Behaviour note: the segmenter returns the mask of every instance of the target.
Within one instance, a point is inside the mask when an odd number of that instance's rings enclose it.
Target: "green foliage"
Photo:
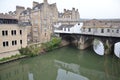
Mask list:
[[[40,50],[39,47],[30,46],[28,47],[19,49],[19,51],[22,55],[33,56],[37,56]]]
[[[17,55],[12,55],[11,57],[7,57],[0,59],[0,61],[8,61],[12,59],[21,57],[21,55],[19,54],[15,54]]]
[[[57,37],[51,39],[53,40],[49,41],[51,42],[43,43],[43,48],[47,51],[52,50],[58,47],[59,47],[59,46],[61,42],[61,38],[55,38]]]
[[[41,51],[42,50],[41,47],[40,47],[36,45],[31,45],[33,46],[29,46],[29,48],[32,54],[31,55],[31,56],[35,56],[39,55],[39,54]]]
[[[56,38],[52,38],[52,40],[48,42],[41,44],[43,46],[38,45],[40,44],[35,44],[25,48],[21,48],[19,51],[22,55],[35,56],[39,55],[42,51],[47,51],[52,50],[58,47],[61,42],[61,39],[59,38],[54,37]]]
[[[23,55],[27,55],[32,54],[29,48],[27,47],[25,48],[23,48],[19,49],[19,52]]]

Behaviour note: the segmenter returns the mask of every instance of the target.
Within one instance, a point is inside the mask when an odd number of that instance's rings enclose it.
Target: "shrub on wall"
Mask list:
[[[58,47],[59,47],[59,45],[61,42],[61,38],[55,38],[57,37],[53,38],[52,37],[51,41],[47,42],[42,44],[42,46],[38,46],[35,44],[36,45],[32,45],[28,47],[19,49],[19,52],[23,55],[34,56],[38,55],[43,51],[49,51],[54,49]]]
[[[52,39],[50,42],[44,43],[42,44],[44,49],[47,51],[52,50],[58,47],[59,47],[59,46],[61,42],[61,38],[55,38],[57,37],[53,38]]]

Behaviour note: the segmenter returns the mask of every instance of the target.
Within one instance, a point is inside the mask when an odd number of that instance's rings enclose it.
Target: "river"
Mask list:
[[[45,54],[35,57],[23,59],[8,63],[0,65],[0,80],[120,80],[120,59],[113,55],[110,55],[100,56],[95,53],[92,48],[89,48],[83,51],[81,51],[74,47],[68,46],[66,47],[65,47],[48,52]]]

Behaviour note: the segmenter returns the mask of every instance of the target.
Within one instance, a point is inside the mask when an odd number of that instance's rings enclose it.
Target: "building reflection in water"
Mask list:
[[[117,60],[115,56],[111,58],[109,56],[105,55],[104,58],[104,64],[105,78],[106,80],[119,80],[120,78],[119,75],[120,77],[119,73],[120,75],[120,60],[118,58]],[[116,64],[116,62],[117,62],[117,63]],[[111,65],[111,66],[110,67],[110,65]],[[118,78],[119,78],[119,79],[118,79]]]
[[[89,80],[89,79],[79,74],[74,73],[63,69],[58,69],[57,78],[56,80]]]
[[[29,66],[27,64],[21,65],[20,66],[20,61],[15,61],[17,62],[8,63],[1,66],[0,67],[0,80],[28,80],[28,75],[27,77],[29,70]]]
[[[104,67],[102,71],[101,70],[93,69],[88,68],[90,67],[86,68],[88,67],[83,67],[79,65],[75,64],[71,63],[73,64],[66,63],[58,60],[54,60],[56,68],[57,66],[58,68],[57,75],[57,79],[55,80],[117,80],[119,75],[118,75],[120,72],[120,71],[116,71],[116,72],[114,71],[115,67],[116,65],[117,66],[116,69],[117,69],[119,65],[120,68],[120,65],[117,64],[117,65],[114,64],[113,67],[112,65],[110,69],[108,58],[106,57],[105,56],[105,61],[102,63],[104,63],[103,67]],[[85,75],[87,76],[82,76]],[[114,59],[113,60],[114,62]]]
[[[33,73],[28,73],[28,76],[29,80],[34,80],[33,75]]]
[[[71,64],[65,63],[61,61],[55,60],[54,63],[55,61],[55,66],[58,67],[58,70],[57,73],[58,71],[57,75],[57,79],[55,80],[90,80],[88,78],[81,75],[80,74],[79,72],[80,66],[76,64],[71,63],[73,64]]]
[[[100,57],[101,56],[96,56],[96,54],[89,54],[84,53],[84,54],[79,53],[74,57],[70,57],[69,60],[65,58],[62,56],[63,57],[61,60],[61,56],[57,58],[56,57],[51,59],[50,55],[52,55],[51,53],[47,58],[46,56],[30,58],[31,59],[26,59],[20,60],[13,62],[1,65],[0,66],[0,80],[119,80],[120,78],[120,59],[115,56],[111,56],[107,55]],[[82,57],[78,57],[77,55],[82,55]],[[87,56],[87,57],[85,56],[86,54]],[[73,58],[74,60],[74,61],[72,60]],[[55,55],[54,53],[53,55]]]

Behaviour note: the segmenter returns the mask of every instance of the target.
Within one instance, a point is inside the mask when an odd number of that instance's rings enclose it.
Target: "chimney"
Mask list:
[[[64,12],[66,12],[66,9],[64,9]]]
[[[73,11],[75,11],[75,8],[72,8]]]
[[[25,8],[21,6],[16,6],[16,13],[19,14],[23,11],[25,10]]]
[[[78,12],[78,8],[76,11]]]
[[[33,7],[34,7],[40,3],[33,1]]]

